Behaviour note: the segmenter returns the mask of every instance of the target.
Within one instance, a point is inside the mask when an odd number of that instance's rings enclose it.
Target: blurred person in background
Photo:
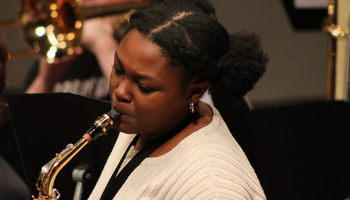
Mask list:
[[[67,92],[99,99],[109,100],[108,84],[110,72],[112,68],[114,53],[118,45],[118,30],[123,22],[124,18],[124,14],[118,14],[109,16],[93,18],[84,21],[81,42],[81,46],[76,49],[75,54],[71,59],[55,64],[48,64],[45,57],[35,62],[25,80],[25,89],[26,93],[38,93]],[[84,6],[119,4],[131,2],[139,2],[143,0],[82,0]]]

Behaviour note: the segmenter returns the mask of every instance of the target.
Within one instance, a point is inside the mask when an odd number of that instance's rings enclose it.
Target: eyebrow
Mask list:
[[[115,58],[121,66],[122,67],[124,68],[122,63],[119,58],[117,54],[117,51],[115,51]]]
[[[140,75],[137,71],[133,72],[135,73],[135,77],[136,75],[138,79],[146,79],[150,80],[155,81],[158,83],[159,81],[152,77],[147,75],[141,74]],[[124,69],[124,67],[122,63],[117,54],[117,50],[115,53],[115,57],[118,62],[123,69]]]

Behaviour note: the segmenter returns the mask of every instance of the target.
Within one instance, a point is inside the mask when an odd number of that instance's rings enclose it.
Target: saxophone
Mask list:
[[[60,194],[58,190],[53,187],[55,179],[60,170],[82,149],[90,142],[98,138],[99,136],[106,135],[108,130],[113,127],[113,121],[117,120],[122,115],[114,109],[102,115],[95,120],[93,124],[82,137],[79,141],[74,144],[68,144],[66,148],[59,153],[51,160],[43,166],[40,172],[37,180],[36,187],[39,192],[38,198],[35,198],[33,194],[32,197],[35,200],[56,200],[60,198]]]

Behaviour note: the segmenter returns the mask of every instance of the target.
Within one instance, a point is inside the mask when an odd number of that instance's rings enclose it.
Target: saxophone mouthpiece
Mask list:
[[[107,135],[107,131],[111,128],[113,128],[114,121],[120,118],[122,114],[114,109],[112,109],[107,113],[102,115],[97,119],[96,119],[94,123],[90,129],[88,129],[87,133],[91,138],[93,140],[94,140],[100,136],[105,135]],[[89,140],[88,138],[89,142],[90,142],[90,138]]]
[[[110,109],[112,110],[107,113],[107,114],[112,120],[113,121],[114,121],[120,118],[122,114],[122,113],[119,112],[114,109]]]

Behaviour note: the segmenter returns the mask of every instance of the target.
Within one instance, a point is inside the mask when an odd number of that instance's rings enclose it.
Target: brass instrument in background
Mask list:
[[[53,188],[55,179],[57,175],[64,166],[81,150],[90,142],[98,138],[99,136],[106,135],[108,130],[113,127],[113,121],[117,120],[122,114],[113,109],[112,110],[96,119],[91,128],[88,129],[88,130],[78,142],[74,144],[68,144],[66,148],[60,153],[56,155],[53,159],[43,166],[39,175],[36,186],[39,191],[39,194],[37,199],[33,196],[31,197],[35,200],[56,200],[60,198],[60,194],[57,189]]]
[[[80,0],[21,0],[19,7],[19,16],[16,22],[0,23],[0,29],[19,25],[24,39],[27,45],[29,53],[27,52],[20,52],[16,54],[10,54],[9,58],[16,58],[34,54],[40,57],[46,57],[49,64],[50,63],[55,63],[68,58],[74,53],[76,47],[80,45],[80,41],[82,33],[83,21],[86,19],[101,16],[124,13],[124,21],[128,22],[128,17],[130,17],[130,11],[146,8],[149,4],[149,1],[132,2],[112,5],[90,6],[82,6]],[[121,26],[127,25],[129,23],[120,22]],[[119,27],[121,31],[126,27]]]
[[[341,52],[340,53],[338,47],[340,40],[346,40],[349,36],[349,30],[346,26],[345,28],[339,25],[337,25],[340,17],[345,17],[339,14],[339,0],[328,0],[328,17],[324,21],[322,26],[322,30],[328,34],[328,61],[327,84],[327,100],[348,100],[349,91],[349,66],[341,66],[342,64],[338,62],[342,60],[341,56],[345,55],[344,49],[340,48]],[[347,55],[347,59],[349,59],[349,55]]]

